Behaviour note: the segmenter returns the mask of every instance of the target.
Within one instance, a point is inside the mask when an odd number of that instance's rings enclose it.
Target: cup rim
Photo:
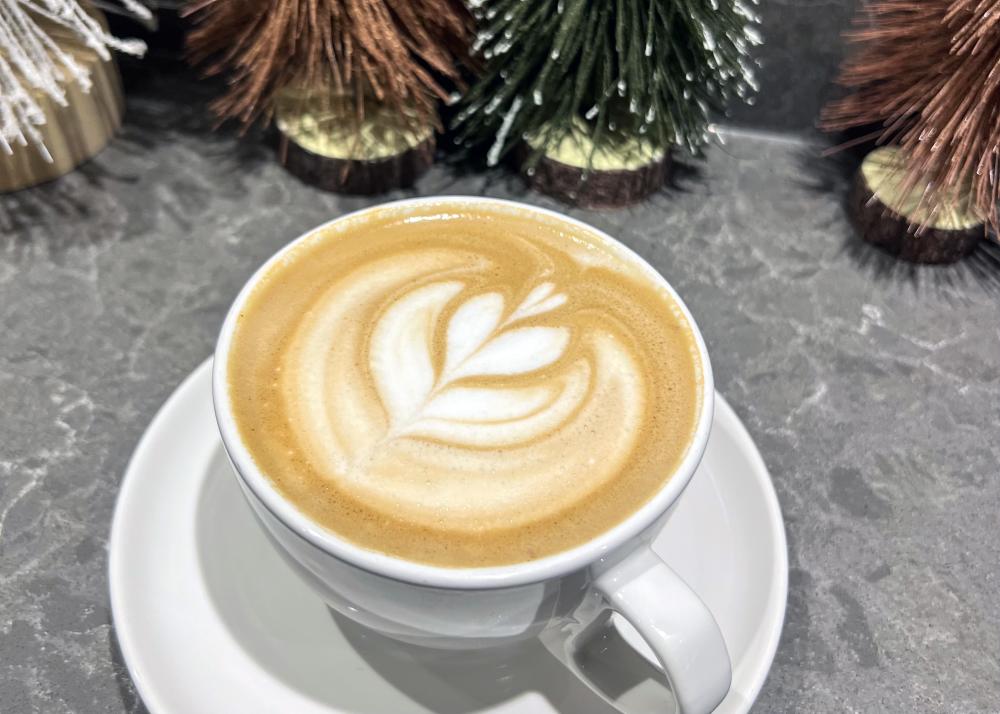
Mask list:
[[[711,365],[703,337],[687,306],[667,280],[638,254],[602,230],[554,210],[510,200],[468,195],[448,195],[404,199],[378,204],[347,213],[308,230],[281,248],[256,270],[243,286],[226,315],[216,345],[212,370],[212,392],[215,415],[224,447],[239,478],[263,507],[300,537],[327,554],[364,570],[399,581],[425,586],[453,589],[486,589],[530,584],[563,576],[599,562],[620,546],[636,537],[655,522],[677,499],[693,476],[707,445],[714,409],[714,383]],[[678,467],[660,490],[621,523],[572,548],[534,560],[499,566],[475,567],[451,567],[420,563],[361,547],[316,523],[284,497],[256,465],[239,435],[228,396],[227,356],[238,316],[249,295],[263,275],[295,247],[316,233],[337,223],[360,219],[369,212],[402,209],[428,204],[454,205],[485,204],[498,209],[539,214],[596,234],[623,259],[635,265],[663,287],[679,307],[691,329],[702,365],[702,405],[694,435]]]

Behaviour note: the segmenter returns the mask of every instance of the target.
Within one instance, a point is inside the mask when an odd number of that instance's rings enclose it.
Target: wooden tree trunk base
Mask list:
[[[398,189],[411,187],[420,176],[427,171],[434,161],[435,139],[433,134],[416,146],[399,154],[384,158],[371,160],[343,159],[316,154],[300,145],[279,129],[279,160],[288,171],[304,182],[327,191],[352,195],[374,195]]]
[[[983,225],[953,230],[929,227],[918,233],[908,220],[891,209],[876,197],[859,170],[855,178],[849,201],[849,216],[855,228],[864,240],[901,259],[915,263],[936,264],[953,263],[972,252],[984,235]]]
[[[666,152],[661,158],[634,169],[606,170],[593,169],[586,171],[582,168],[565,164],[544,154],[530,170],[528,166],[532,148],[523,142],[515,152],[515,161],[519,164],[522,175],[531,187],[570,205],[586,208],[605,209],[620,208],[640,202],[662,189],[669,175],[671,164],[670,151]]]

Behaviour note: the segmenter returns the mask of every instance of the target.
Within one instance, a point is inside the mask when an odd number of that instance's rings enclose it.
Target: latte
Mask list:
[[[678,304],[647,269],[597,233],[526,208],[446,200],[377,209],[321,228],[283,254],[256,283],[241,309],[228,355],[229,395],[238,430],[256,464],[284,496],[317,523],[359,546],[414,561],[460,567],[508,564],[534,559],[579,545],[623,521],[662,488],[690,446],[701,409],[702,367],[693,333]]]

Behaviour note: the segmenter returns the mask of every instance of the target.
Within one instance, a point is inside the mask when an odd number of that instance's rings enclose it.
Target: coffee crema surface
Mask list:
[[[283,254],[253,287],[238,317],[228,357],[229,397],[239,432],[256,465],[287,499],[315,522],[356,545],[412,561],[455,567],[491,566],[524,562],[578,546],[625,520],[665,485],[692,442],[702,405],[702,367],[692,330],[675,300],[640,262],[594,232],[550,216],[508,206],[446,201],[377,209],[321,228]]]

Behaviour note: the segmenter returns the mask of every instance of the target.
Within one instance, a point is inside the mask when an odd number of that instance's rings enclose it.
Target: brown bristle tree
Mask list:
[[[193,0],[183,11],[196,22],[188,37],[189,58],[205,65],[207,75],[227,75],[229,89],[213,103],[213,109],[221,119],[236,119],[245,126],[273,111],[273,103],[279,92],[288,87],[322,90],[346,100],[353,111],[363,115],[365,102],[377,102],[419,123],[437,125],[437,102],[448,97],[451,84],[460,84],[462,64],[467,60],[474,33],[474,20],[462,0]]]
[[[867,138],[898,145],[906,158],[902,186],[904,191],[920,190],[929,210],[924,215],[933,217],[936,207],[955,195],[966,195],[973,209],[995,232],[1000,226],[998,203],[1000,199],[1000,134],[1000,0],[878,0],[865,5],[848,40],[856,46],[843,65],[838,82],[853,92],[829,105],[822,114],[821,126],[829,131],[879,124],[879,128]]]

